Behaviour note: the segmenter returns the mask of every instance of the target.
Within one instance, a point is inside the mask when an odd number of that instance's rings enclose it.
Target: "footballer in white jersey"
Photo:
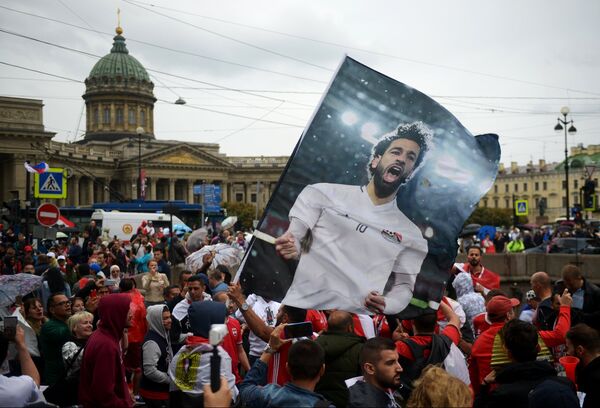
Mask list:
[[[358,186],[320,183],[306,186],[297,198],[289,214],[290,225],[286,233],[276,240],[276,249],[285,259],[299,259],[292,283],[282,303],[291,306],[316,309],[340,309],[356,313],[399,313],[407,306],[412,296],[415,281],[428,250],[427,243],[418,227],[398,209],[396,198],[399,188],[421,163],[431,137],[431,131],[419,122],[399,126],[393,133],[384,136],[374,147],[372,157],[368,168],[372,176],[367,186]]]

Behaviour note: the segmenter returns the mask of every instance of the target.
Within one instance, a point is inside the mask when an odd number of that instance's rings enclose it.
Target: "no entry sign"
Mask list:
[[[50,227],[54,225],[58,221],[60,216],[60,212],[59,208],[55,205],[50,203],[46,203],[39,206],[36,213],[36,217],[39,223],[43,226]]]

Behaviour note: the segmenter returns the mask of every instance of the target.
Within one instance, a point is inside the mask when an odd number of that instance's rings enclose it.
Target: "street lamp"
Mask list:
[[[143,200],[142,193],[142,177],[141,154],[141,148],[143,136],[145,132],[144,128],[140,126],[136,128],[137,139],[138,143],[138,169],[137,196],[138,200]],[[131,136],[127,146],[132,149],[134,146]],[[148,140],[148,144],[146,146],[147,149],[151,149],[153,147]]]
[[[570,204],[569,189],[569,173],[568,152],[567,137],[567,133],[572,134],[576,133],[576,129],[573,124],[575,122],[572,120],[567,120],[567,116],[570,112],[569,108],[565,106],[561,108],[560,112],[565,119],[557,118],[558,122],[554,128],[555,132],[561,132],[564,128],[565,148],[565,166],[566,198],[566,220],[568,221],[570,218],[569,208]],[[566,125],[570,125],[568,129]]]

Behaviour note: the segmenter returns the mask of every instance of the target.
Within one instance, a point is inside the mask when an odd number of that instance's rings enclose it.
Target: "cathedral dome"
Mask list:
[[[123,30],[117,29],[117,35],[113,38],[114,42],[111,51],[97,62],[92,69],[87,79],[124,79],[143,81],[150,82],[149,76],[146,70],[143,66],[137,59],[130,55],[125,43],[125,38],[121,35]]]

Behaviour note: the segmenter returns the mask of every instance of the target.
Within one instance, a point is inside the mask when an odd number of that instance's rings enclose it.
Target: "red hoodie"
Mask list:
[[[123,336],[123,331],[127,323],[127,316],[132,298],[126,294],[112,294],[104,297],[99,302],[98,311],[100,319],[97,329],[88,340],[85,348],[80,372],[79,395],[79,403],[85,407],[100,407],[131,408],[133,404],[125,378],[125,371],[123,363],[120,341]]]

